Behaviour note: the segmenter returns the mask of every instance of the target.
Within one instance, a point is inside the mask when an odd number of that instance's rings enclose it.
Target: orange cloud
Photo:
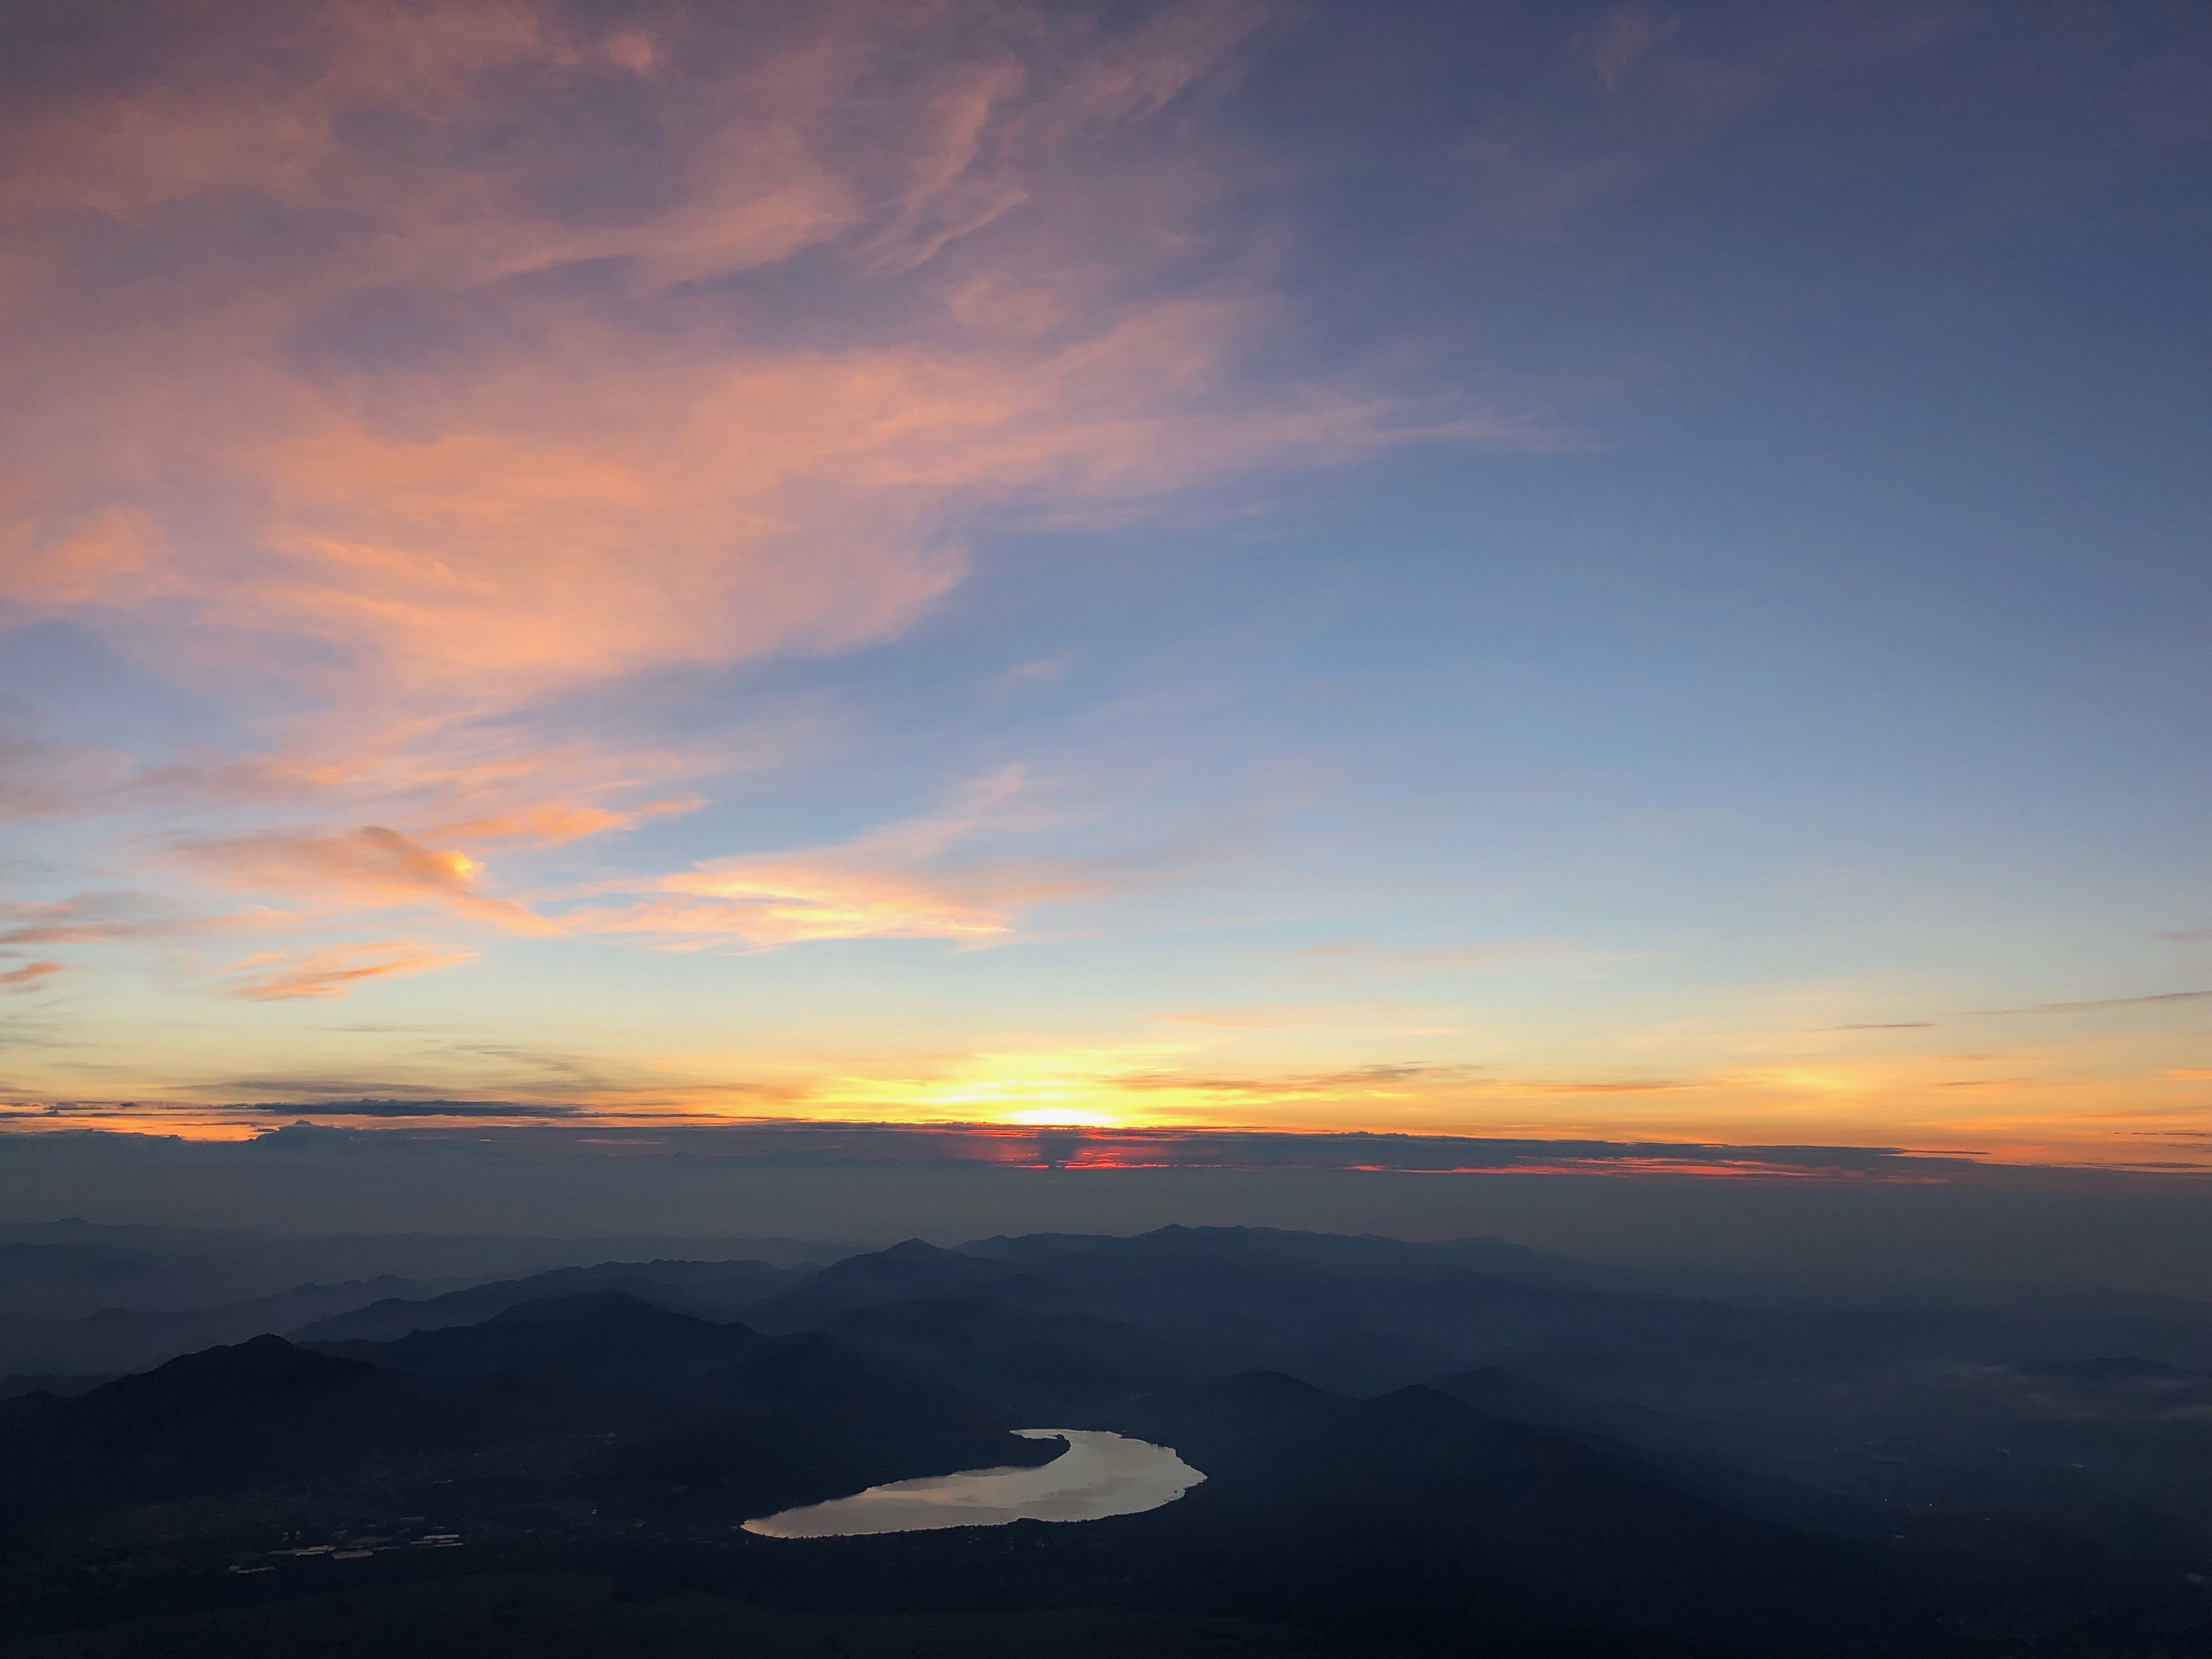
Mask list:
[[[169,551],[162,529],[146,512],[133,507],[117,505],[94,511],[58,525],[43,525],[33,517],[0,522],[0,570],[8,573],[1,597],[33,616],[61,612],[75,607],[107,600],[125,584],[137,582]]]
[[[224,994],[238,999],[263,1001],[297,999],[327,999],[344,996],[369,981],[434,970],[471,959],[474,952],[438,952],[402,940],[335,946],[289,958],[279,952],[250,957],[233,971],[249,970],[245,977],[234,979],[224,988]]]
[[[241,890],[301,892],[323,903],[360,908],[380,908],[428,902],[520,932],[552,932],[554,926],[519,904],[479,894],[471,883],[480,866],[464,854],[428,849],[392,829],[372,826],[339,835],[275,835],[185,843],[172,849],[172,857],[225,886]]]
[[[576,931],[658,934],[667,948],[692,949],[725,942],[760,947],[849,938],[937,938],[975,944],[1014,937],[1021,911],[1042,904],[1101,896],[1158,877],[1203,851],[1186,847],[1091,859],[1021,857],[1003,849],[1009,841],[1062,820],[1018,769],[981,779],[944,811],[894,823],[833,847],[711,860],[644,884],[647,896],[629,905],[570,911],[562,921]]]
[[[810,868],[802,865],[765,866],[727,881],[733,891],[695,898],[648,900],[627,908],[586,910],[567,919],[580,932],[655,934],[666,948],[683,949],[737,943],[762,946],[857,938],[937,938],[975,941],[1009,933],[1010,924],[1002,913],[965,902],[957,896],[884,874]]]
[[[0,972],[0,987],[13,989],[26,989],[52,975],[64,971],[65,964],[56,961],[34,961],[19,968]]]
[[[442,825],[432,833],[440,838],[471,843],[504,842],[549,846],[633,828],[653,817],[695,810],[704,802],[695,797],[651,802],[634,809],[620,811],[557,801],[532,803],[501,814]]]
[[[1539,1094],[1615,1094],[1668,1091],[1713,1085],[1712,1080],[1692,1081],[1661,1079],[1610,1081],[1530,1081],[1511,1085],[1528,1092]]]
[[[578,931],[654,933],[674,949],[733,942],[761,946],[854,938],[933,938],[979,944],[1012,936],[1018,910],[1039,903],[1097,895],[1117,884],[1123,873],[1113,865],[1069,860],[980,860],[939,866],[889,840],[866,841],[812,853],[725,859],[661,878],[654,884],[665,894],[629,906],[573,912],[563,920]]]

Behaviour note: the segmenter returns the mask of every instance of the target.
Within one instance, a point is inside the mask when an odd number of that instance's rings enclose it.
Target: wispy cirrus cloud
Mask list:
[[[107,788],[130,770],[129,757],[85,747],[50,743],[20,732],[0,738],[0,819],[20,819],[75,811]]]
[[[823,940],[867,938],[941,939],[973,946],[1017,937],[1024,914],[1037,907],[1101,896],[1157,879],[1219,849],[1205,840],[1095,858],[1041,856],[1025,850],[1036,833],[1059,826],[1066,814],[1046,802],[1046,792],[1016,768],[987,776],[967,789],[945,810],[881,827],[839,845],[716,859],[637,884],[639,896],[620,904],[585,906],[560,915],[560,925],[576,932],[645,934],[665,948],[692,949],[728,945],[762,948]]]
[[[1124,1071],[1112,1076],[1115,1087],[1139,1091],[1176,1091],[1267,1098],[1330,1098],[1364,1093],[1391,1093],[1443,1085],[1455,1087],[1486,1085],[1492,1080],[1479,1075],[1484,1068],[1472,1065],[1403,1062],[1375,1064],[1334,1071],[1300,1073],[1231,1075],[1166,1069]]]
[[[1514,1085],[1528,1092],[1540,1094],[1632,1094],[1673,1091],[1714,1085],[1711,1079],[1633,1079],[1586,1081],[1538,1081],[1522,1083]]]
[[[1577,40],[1594,72],[1608,90],[1617,90],[1623,74],[1639,59],[1674,35],[1684,21],[1679,14],[1668,14],[1632,0],[1630,3],[1615,4],[1578,34]]]
[[[616,811],[595,805],[556,800],[535,801],[512,811],[439,825],[428,832],[434,838],[474,845],[489,843],[534,846],[556,846],[574,841],[634,829],[653,817],[693,811],[704,803],[696,795],[647,802],[628,810]]]
[[[163,896],[136,890],[86,891],[61,900],[0,902],[0,946],[167,942],[240,925],[244,917],[213,915],[187,908]]]
[[[31,989],[54,975],[65,971],[66,964],[57,961],[41,960],[30,962],[21,967],[0,971],[0,987],[13,991]]]
[[[470,960],[475,952],[440,951],[403,939],[336,946],[299,953],[260,953],[235,964],[222,986],[224,994],[241,1000],[260,1001],[343,997],[368,981],[434,970]]]
[[[2030,1005],[2018,1007],[1970,1011],[1972,1017],[1991,1017],[2002,1015],[2086,1012],[2133,1006],[2166,1006],[2212,1000],[2212,989],[2175,992],[2087,1000]]]
[[[1261,317],[1234,285],[1149,294],[1083,258],[1085,175],[1068,172],[1080,134],[1144,121],[1219,64],[1267,14],[1233,2],[1160,14],[1149,27],[1111,34],[1022,9],[961,4],[911,16],[837,5],[783,21],[641,6],[623,29],[581,24],[550,4],[455,4],[424,21],[383,8],[331,4],[310,12],[282,70],[248,61],[157,98],[136,88],[21,119],[1,199],[29,229],[32,274],[62,281],[76,255],[69,210],[93,205],[139,229],[149,260],[167,253],[155,210],[242,194],[276,216],[319,216],[297,263],[242,284],[232,267],[165,274],[207,324],[196,343],[152,334],[106,358],[110,375],[173,388],[188,366],[198,419],[155,398],[131,445],[136,477],[34,471],[21,450],[9,599],[114,623],[155,612],[194,629],[134,641],[220,683],[242,637],[261,643],[255,665],[324,696],[372,677],[378,697],[344,722],[380,726],[462,700],[471,711],[638,667],[852,646],[902,627],[961,574],[951,518],[963,500],[1052,497],[1053,511],[1173,490],[1257,461],[1360,453],[1394,440],[1388,405],[1311,386],[1247,395],[1231,361]],[[812,247],[840,256],[857,338],[731,325],[727,313],[671,301],[666,285],[757,272]],[[175,534],[138,499],[173,470],[214,463],[253,510],[240,537]],[[1126,210],[1179,221],[1202,209],[1207,181],[1159,153]],[[617,261],[617,291],[519,279]],[[935,261],[945,269],[896,301],[878,285]]]
[[[1616,963],[1646,957],[1650,952],[1600,950],[1564,936],[1538,936],[1479,941],[1445,946],[1394,947],[1361,938],[1332,940],[1294,950],[1291,957],[1310,972],[1408,976],[1468,971],[1535,971],[1592,973]]]
[[[2212,990],[2195,990],[2134,996],[2029,1005],[2011,1007],[1964,1011],[1955,1018],[1976,1018],[2020,1015],[2082,1013],[2136,1006],[2173,1006],[2212,1000]],[[1815,1030],[1841,1032],[1921,1030],[1936,1029],[1938,1022],[1919,1020],[1882,1022],[1856,1022],[1812,1029]]]
[[[643,675],[858,648],[912,627],[965,578],[975,524],[1109,524],[1279,464],[1338,465],[1413,440],[1517,441],[1510,421],[1260,367],[1290,319],[1259,270],[1213,228],[1218,206],[1255,176],[1238,147],[1210,140],[1194,101],[1274,15],[1255,0],[1212,0],[1119,18],[981,0],[915,9],[840,3],[782,12],[639,3],[585,14],[546,0],[458,0],[425,11],[329,0],[290,13],[281,52],[246,13],[137,13],[149,59],[191,69],[149,79],[58,40],[56,72],[0,120],[12,398],[0,412],[0,623],[64,617],[137,665],[222,709],[240,732],[218,755],[122,757],[52,744],[11,754],[4,793],[24,811],[182,817],[165,862],[233,890],[278,894],[303,911],[416,904],[523,930],[541,923],[487,892],[461,848],[563,847],[692,810],[752,757],[730,732],[672,746],[576,725],[576,700]],[[1121,878],[1083,860],[935,856],[880,836],[810,853],[708,860],[568,924],[661,942],[1006,935],[1022,909]]]
[[[1152,1017],[1166,1023],[1227,1030],[1248,1030],[1316,1029],[1408,1035],[1439,1035],[1459,1031],[1465,1027],[1451,1022],[1451,1011],[1411,1009],[1393,999],[1365,1000],[1248,1006],[1163,1011]]]

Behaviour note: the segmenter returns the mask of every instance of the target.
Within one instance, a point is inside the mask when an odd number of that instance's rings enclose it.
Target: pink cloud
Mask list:
[[[523,931],[551,925],[483,887],[467,848],[556,847],[684,810],[754,757],[738,738],[669,749],[579,730],[565,708],[629,675],[864,647],[914,625],[963,580],[977,523],[1095,526],[1152,512],[1275,465],[1334,465],[1426,438],[1513,440],[1498,422],[1255,368],[1291,319],[1218,238],[1219,205],[1250,179],[1251,162],[1177,110],[1269,20],[1265,4],[1201,0],[1116,30],[1065,9],[964,0],[932,7],[632,8],[612,27],[534,0],[464,0],[426,9],[328,0],[290,10],[280,53],[256,20],[217,8],[149,16],[147,52],[177,72],[100,90],[96,75],[61,76],[0,116],[0,217],[9,223],[0,321],[15,393],[0,432],[0,620],[65,616],[139,666],[222,708],[247,744],[139,767],[46,750],[26,757],[17,799],[42,811],[165,811],[171,861],[224,887],[355,908],[422,904]],[[938,854],[878,836],[850,845],[702,864],[565,923],[674,942],[896,936],[1005,938],[1024,908],[1124,878],[1108,866]],[[745,283],[804,252],[818,279],[798,320]],[[335,835],[259,825],[284,816],[380,826]]]
[[[56,961],[34,961],[21,967],[0,972],[0,988],[19,990],[30,988],[46,978],[64,971],[65,964]]]
[[[1191,6],[1125,36],[1017,9],[961,4],[913,15],[842,5],[752,27],[739,53],[708,23],[675,14],[607,36],[546,5],[455,5],[422,15],[337,3],[302,18],[289,62],[208,74],[175,90],[46,112],[14,136],[20,165],[0,204],[96,209],[133,225],[155,205],[241,193],[349,225],[309,265],[171,280],[169,304],[198,304],[192,329],[41,331],[21,371],[40,418],[15,433],[9,535],[39,556],[10,561],[0,594],[21,606],[77,609],[168,669],[213,687],[287,679],[356,733],[520,706],[550,688],[661,664],[843,648],[895,633],[943,595],[965,568],[955,521],[981,501],[1053,502],[1055,514],[1170,493],[1264,461],[1345,459],[1407,436],[1385,402],[1305,386],[1243,386],[1239,354],[1272,325],[1271,308],[1238,288],[1148,292],[1148,240],[1168,258],[1211,191],[1203,164],[1163,149],[1134,179],[1068,171],[1079,132],[1140,123],[1220,62],[1266,15],[1255,5]],[[752,270],[816,245],[894,276],[938,260],[957,243],[963,256],[894,343],[790,344],[780,331],[619,327],[620,308],[503,291],[498,312],[530,337],[522,350],[482,330],[455,349],[329,380],[297,372],[289,333],[363,292],[454,301],[517,272],[620,258],[639,303],[674,277]],[[540,198],[587,161],[598,110],[638,76],[652,77],[658,143],[649,210],[550,211]],[[422,136],[428,151],[350,138],[337,116],[380,109]],[[28,219],[31,242],[63,278],[77,219]],[[166,523],[165,503],[225,520],[185,535]],[[1116,192],[1111,238],[1085,209],[1092,188]],[[1080,301],[1081,326],[1010,327],[1007,315],[1065,319]],[[862,311],[889,292],[860,285],[845,303]]]

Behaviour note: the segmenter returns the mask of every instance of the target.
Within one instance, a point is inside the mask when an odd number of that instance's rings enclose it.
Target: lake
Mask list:
[[[744,1522],[743,1530],[763,1536],[786,1538],[841,1536],[1006,1524],[1022,1519],[1073,1522],[1146,1511],[1170,1503],[1206,1478],[1168,1448],[1103,1431],[1029,1428],[1012,1431],[1027,1439],[1065,1439],[1069,1449],[1043,1467],[988,1468],[890,1483],[843,1498]]]

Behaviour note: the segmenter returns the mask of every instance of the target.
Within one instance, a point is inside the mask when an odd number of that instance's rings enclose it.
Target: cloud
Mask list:
[[[189,912],[157,896],[136,891],[83,892],[59,901],[0,902],[0,947],[45,945],[132,943],[169,940],[235,926],[247,919],[237,916],[213,916]]]
[[[1976,1017],[2037,1013],[2081,1012],[2129,1006],[2164,1006],[2212,1000],[2212,990],[2195,990],[2081,1001],[2050,1003],[2011,1008],[1970,1011]]]
[[[1329,1097],[1352,1093],[1397,1091],[1432,1085],[1481,1085],[1491,1081],[1475,1075],[1483,1068],[1466,1064],[1382,1063],[1332,1072],[1267,1076],[1212,1075],[1171,1071],[1124,1071],[1110,1075],[1112,1086],[1143,1091],[1186,1091],[1250,1096],[1264,1099]]]
[[[1758,113],[1864,64],[1930,50],[1978,23],[1972,9],[1909,5],[1697,8],[1686,29],[1681,15],[1637,0],[1606,9],[1567,40],[1574,75],[1555,75],[1553,64],[1531,59],[1518,66],[1514,94],[1474,101],[1455,180],[1492,232],[1525,236],[1557,234],[1572,217],[1604,201],[1620,201],[1686,162]]]
[[[480,866],[465,854],[429,849],[392,829],[371,826],[334,835],[274,835],[181,843],[171,848],[169,856],[221,885],[240,890],[305,894],[321,902],[367,908],[431,903],[520,933],[550,933],[555,926],[519,904],[477,893],[472,883]]]
[[[737,737],[660,745],[623,726],[623,690],[653,674],[860,648],[913,627],[963,580],[981,527],[1073,528],[1224,509],[1265,468],[1343,465],[1408,442],[1519,441],[1510,421],[1273,368],[1297,318],[1272,295],[1265,246],[1230,239],[1258,164],[1212,132],[1201,98],[1274,13],[1251,0],[1201,0],[1102,21],[1079,9],[967,0],[927,7],[571,7],[544,0],[457,0],[425,9],[326,0],[289,9],[280,41],[252,10],[148,8],[131,13],[137,57],[58,38],[37,88],[0,112],[1,327],[12,389],[0,429],[0,623],[60,617],[217,714],[223,751],[129,758],[50,746],[0,753],[0,807],[58,814],[161,811],[172,861],[223,886],[356,908],[422,903],[522,931],[546,925],[487,892],[463,848],[559,847],[688,810],[757,754]],[[569,924],[672,945],[861,937],[1006,938],[1025,908],[1130,879],[1112,863],[930,855],[880,837],[679,870]]]
[[[171,551],[160,526],[142,508],[118,504],[54,524],[24,518],[0,524],[0,566],[10,573],[3,593],[15,605],[33,611],[61,611],[106,600],[118,587],[145,578]]]
[[[435,1099],[362,1098],[358,1100],[239,1103],[228,1109],[281,1115],[313,1113],[317,1115],[385,1119],[433,1118],[554,1119],[574,1115],[575,1109],[561,1105]]]
[[[1680,15],[1663,15],[1639,3],[1615,5],[1577,36],[1577,42],[1595,73],[1608,90],[1617,89],[1621,76],[1632,64],[1671,37],[1682,26]]]
[[[1832,1031],[1885,1030],[1932,1029],[1932,1023],[1922,1021],[1909,1022],[1868,1022],[1852,1023],[1822,1028],[1812,1028],[1817,1030]]]
[[[1434,947],[1390,948],[1363,939],[1337,939],[1295,950],[1291,956],[1331,970],[1395,975],[1408,975],[1468,970],[1479,971],[1546,969],[1585,970],[1648,955],[1644,952],[1598,951],[1562,936],[1534,936]]]
[[[1552,1094],[1606,1094],[1669,1091],[1700,1086],[1697,1082],[1675,1079],[1631,1079],[1627,1080],[1527,1082],[1514,1085],[1531,1092]]]
[[[244,1000],[269,1001],[297,999],[326,999],[345,996],[370,981],[434,970],[469,960],[476,953],[438,951],[407,941],[395,940],[336,946],[288,957],[280,952],[257,956],[238,964],[223,994]]]
[[[26,990],[35,987],[41,981],[65,970],[65,964],[56,961],[34,961],[21,967],[0,972],[0,987],[13,990]]]
[[[994,693],[1007,694],[1028,686],[1055,684],[1065,678],[1078,660],[1078,653],[1071,650],[1049,657],[1030,660],[1012,666],[994,676],[988,688]]]
[[[736,945],[766,948],[803,943],[865,938],[947,939],[975,943],[1008,934],[1012,926],[1003,910],[971,902],[962,896],[888,875],[811,868],[800,865],[763,865],[749,874],[730,878],[731,893],[646,901],[618,908],[597,908],[572,913],[566,920],[576,932],[651,935],[663,948],[678,950]]]
[[[128,757],[77,746],[60,745],[20,735],[0,738],[0,819],[20,819],[68,811],[110,787],[130,769]]]
[[[1341,1030],[1396,1030],[1405,1034],[1439,1034],[1463,1028],[1433,1024],[1416,1026],[1388,1024],[1395,1016],[1401,1022],[1420,1017],[1393,1000],[1189,1009],[1162,1012],[1151,1017],[1167,1023],[1226,1030],[1331,1029]]]
[[[651,934],[669,949],[733,944],[758,947],[856,938],[943,939],[976,945],[1012,938],[1021,913],[1036,905],[1098,896],[1158,876],[1197,854],[1189,847],[1091,859],[1022,857],[1006,849],[1008,842],[1057,822],[1057,814],[1036,805],[1036,791],[1018,770],[983,779],[946,811],[902,821],[830,847],[712,860],[652,881],[647,896],[623,905],[590,907],[568,912],[559,921],[574,932]]]
[[[705,802],[694,796],[649,802],[630,810],[617,811],[597,806],[556,801],[538,801],[504,813],[443,824],[431,833],[441,839],[475,844],[489,842],[548,846],[635,828],[653,817],[695,811]]]
[[[763,1120],[625,1126],[619,1142],[586,1123],[528,1121],[589,1115],[525,1102],[372,1099],[323,1103],[312,1100],[227,1107],[222,1110],[362,1119],[453,1119],[451,1124],[352,1129],[302,1121],[258,1134],[246,1147],[345,1154],[374,1152],[420,1160],[442,1156],[471,1159],[680,1156],[738,1168],[918,1168],[978,1165],[1092,1170],[1333,1170],[1437,1175],[1499,1173],[1913,1182],[2002,1179],[1964,1155],[1930,1156],[1893,1146],[1802,1146],[1352,1132],[1300,1132],[1149,1127],[1016,1126],[967,1122],[924,1125]],[[73,1149],[76,1156],[196,1158],[228,1155],[229,1149],[95,1132]],[[517,1121],[488,1139],[483,1117]]]
[[[27,385],[46,394],[47,441],[21,455],[7,598],[30,613],[76,610],[205,681],[231,678],[241,636],[264,646],[256,667],[328,700],[373,684],[341,723],[375,728],[441,709],[508,708],[549,688],[671,664],[848,647],[898,630],[943,593],[965,568],[951,520],[973,501],[1051,502],[1054,515],[1173,491],[1261,461],[1348,458],[1402,439],[1387,404],[1313,386],[1242,387],[1235,360],[1269,308],[1235,285],[1158,292],[1136,250],[1202,211],[1216,185],[1141,128],[1265,20],[1255,5],[1200,4],[1112,33],[1021,8],[958,3],[916,14],[835,4],[784,19],[641,7],[634,28],[603,32],[549,4],[450,5],[428,21],[387,7],[313,7],[275,60],[250,35],[204,44],[196,79],[155,93],[137,86],[32,112],[12,136],[20,164],[0,193],[30,234],[38,272],[60,283],[77,263],[87,208],[109,216],[98,258],[159,270],[201,326],[107,338],[58,293]],[[814,293],[849,335],[684,302],[681,284],[739,280],[815,248],[834,255]],[[242,203],[290,230],[288,255],[259,270],[176,244],[161,209],[196,203],[239,245]],[[138,471],[90,475],[68,434],[127,385],[145,396],[138,427],[100,448]],[[147,503],[223,509],[176,482],[210,467],[243,519],[186,536]],[[1031,295],[1060,320],[1039,333],[969,303],[978,290]],[[1113,131],[1142,155],[1138,176],[1093,179],[1078,164]],[[1124,222],[1109,239],[1087,204],[1109,187]],[[941,264],[925,287],[895,280]]]

